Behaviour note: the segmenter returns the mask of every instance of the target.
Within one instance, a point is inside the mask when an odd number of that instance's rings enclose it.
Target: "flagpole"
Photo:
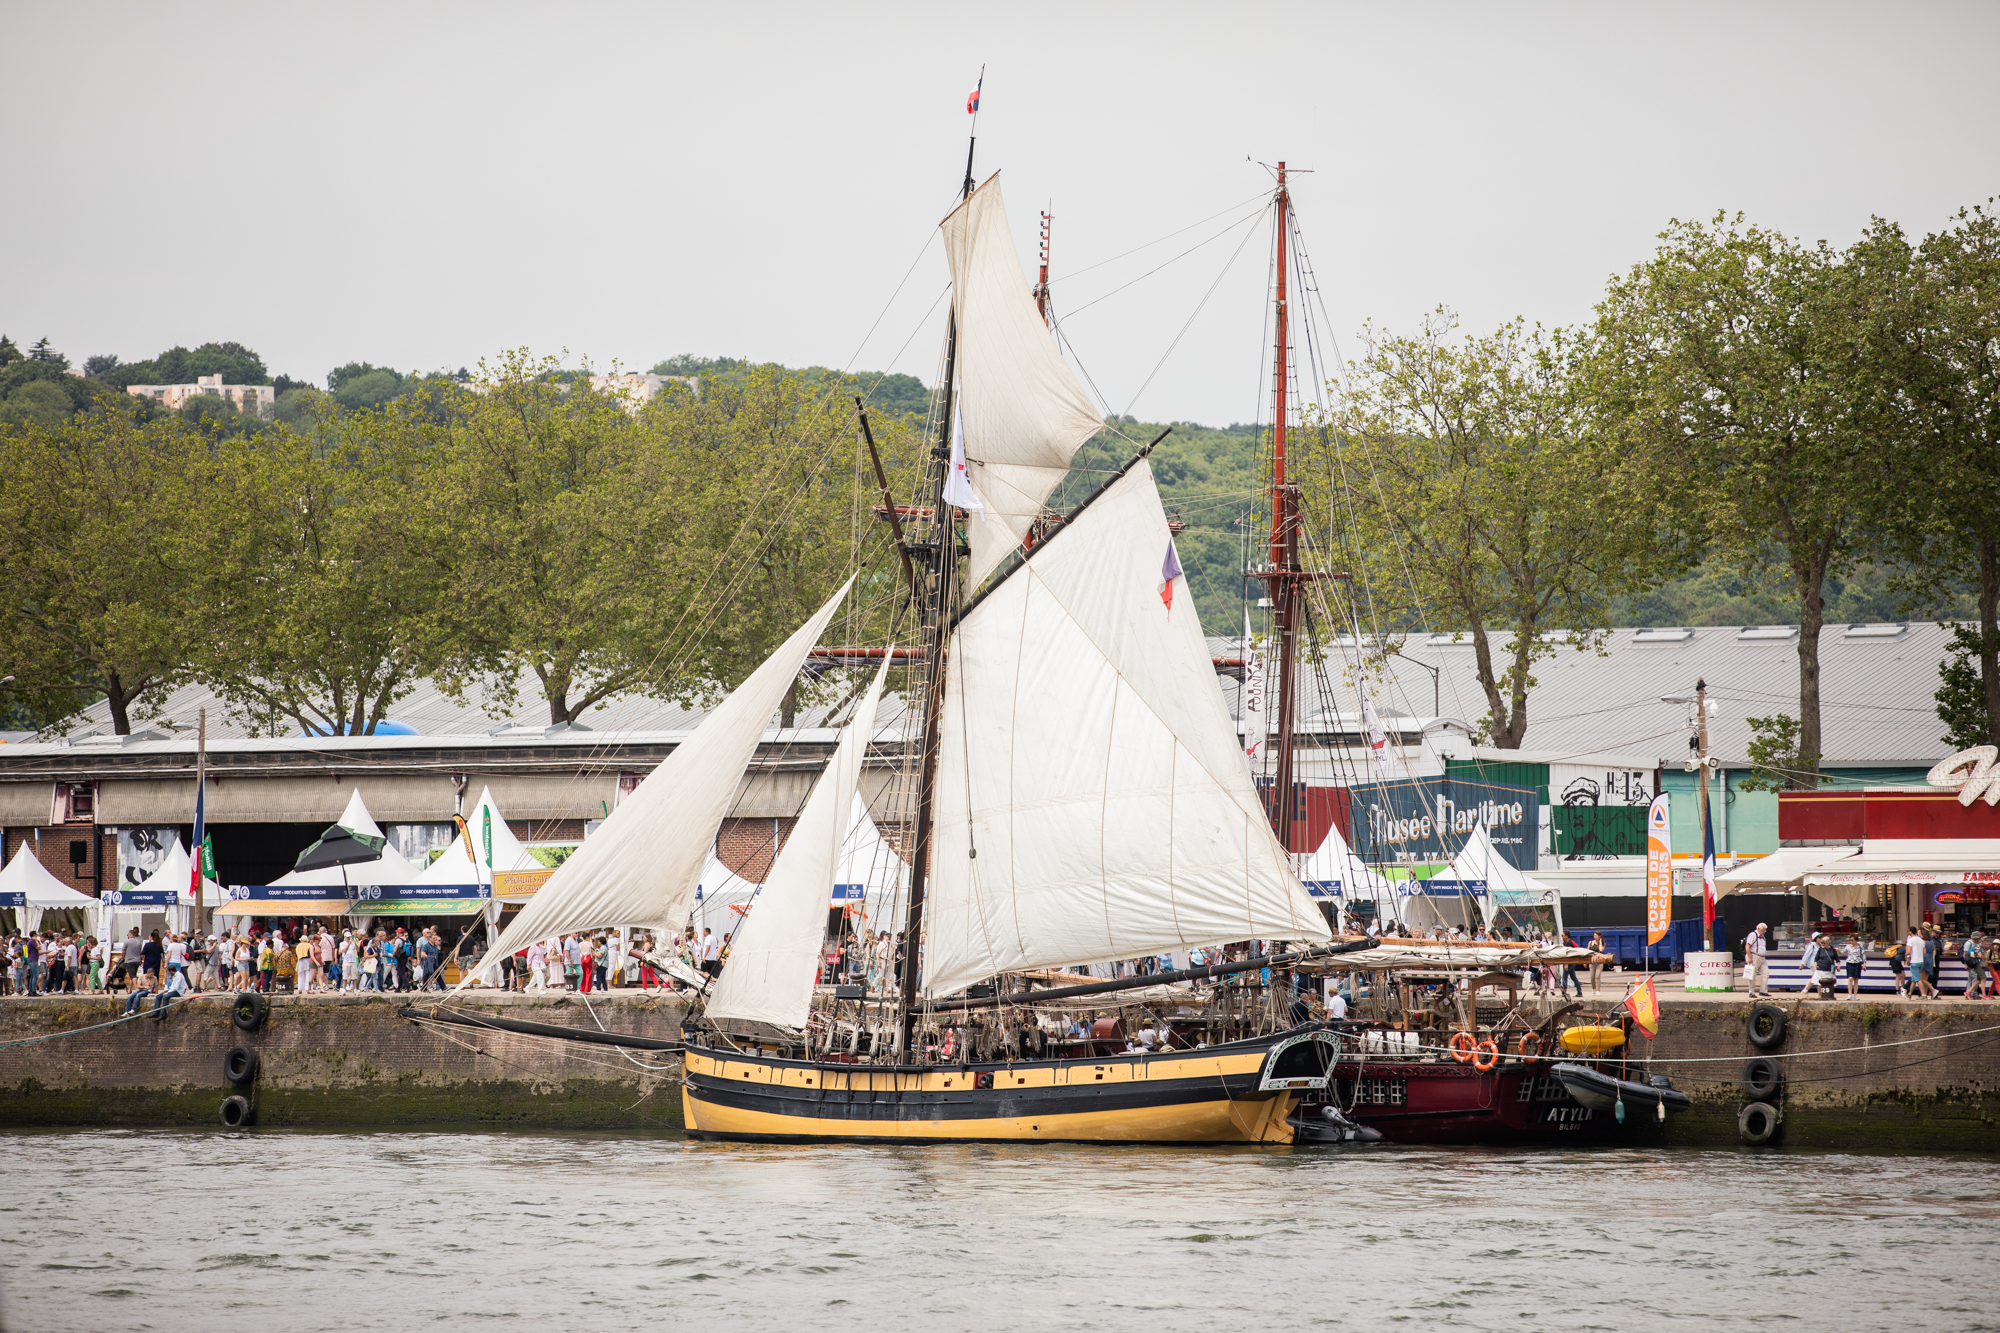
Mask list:
[[[1715,907],[1714,888],[1714,869],[1715,853],[1710,808],[1709,785],[1709,736],[1705,678],[1698,678],[1695,697],[1697,714],[1699,765],[1699,805],[1703,831],[1702,875],[1704,908],[1704,949],[1711,952],[1714,948],[1713,928]]]
[[[193,907],[191,915],[195,933],[202,933],[204,929],[202,910],[202,892],[204,881],[204,850],[206,838],[205,823],[205,750],[206,710],[204,706],[198,712],[195,824],[193,832],[193,867],[191,875],[191,890],[193,897]]]

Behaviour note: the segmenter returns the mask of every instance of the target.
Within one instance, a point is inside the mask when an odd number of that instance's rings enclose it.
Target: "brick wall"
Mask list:
[[[5,858],[9,863],[23,844],[33,845],[40,862],[59,883],[87,894],[96,892],[94,873],[100,862],[104,869],[104,883],[108,885],[115,879],[117,852],[115,837],[99,831],[94,825],[70,825],[31,827],[11,827],[5,830]],[[71,844],[83,843],[85,859],[79,866],[71,863]]]

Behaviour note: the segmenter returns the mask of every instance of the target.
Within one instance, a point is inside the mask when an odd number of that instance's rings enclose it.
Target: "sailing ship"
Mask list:
[[[1168,983],[1258,972],[1333,941],[1325,918],[1300,885],[1241,755],[1144,448],[1031,550],[1023,547],[1078,446],[1105,427],[1046,329],[1016,256],[998,174],[975,187],[969,164],[959,203],[941,224],[953,280],[927,530],[909,544],[922,619],[916,697],[914,848],[896,985],[868,994],[815,986],[840,851],[894,650],[884,658],[741,926],[720,979],[684,1026],[684,1114],[690,1136],[721,1139],[1291,1142],[1299,1097],[1321,1086],[1342,1039],[1324,1024],[1302,1023],[1276,987],[1258,986],[1156,1025],[1148,1048],[1135,1050],[1116,1008],[1138,984],[1188,1000]],[[852,579],[714,710],[558,870],[497,941],[491,958],[568,929],[643,923],[668,936],[685,924],[708,849],[768,720],[852,586]],[[1284,941],[1285,958],[1245,957],[1162,976],[1053,986],[1057,969],[1249,941]]]
[[[998,174],[975,186],[969,157],[960,200],[941,225],[953,283],[926,506],[883,507],[918,524],[902,548],[920,621],[917,646],[879,649],[880,664],[736,933],[728,963],[682,1024],[683,1113],[692,1138],[765,1141],[1349,1142],[1377,1138],[1374,1096],[1387,1078],[1449,1092],[1430,1124],[1457,1126],[1457,1104],[1490,1105],[1546,1064],[1523,1051],[1464,1070],[1419,1048],[1407,1022],[1313,1020],[1294,978],[1383,946],[1371,938],[1339,940],[1292,862],[1293,802],[1260,793],[1221,691],[1149,463],[1152,441],[1059,522],[1044,512],[1077,447],[1105,427],[1058,350],[1017,260]],[[687,924],[713,840],[767,724],[854,584],[851,578],[696,729],[555,873],[500,937],[490,960],[567,930],[637,924],[668,938]],[[913,839],[902,948],[889,986],[819,984],[829,911],[889,670],[908,662]],[[1275,442],[1269,556],[1251,575],[1267,582],[1280,651],[1275,793],[1291,790],[1297,668],[1311,574],[1301,560],[1296,489],[1285,478],[1287,185],[1280,163]],[[1102,981],[1065,970],[1186,950],[1214,951],[1220,960]],[[1389,1073],[1390,1029],[1402,1063]]]

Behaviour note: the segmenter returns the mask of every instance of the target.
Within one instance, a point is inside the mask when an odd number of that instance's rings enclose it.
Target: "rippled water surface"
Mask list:
[[[403,1330],[441,1321],[565,1331],[621,1328],[1162,1330],[1324,1327],[1446,1329],[2000,1329],[2000,1159],[1677,1150],[1177,1150],[1069,1147],[820,1148],[694,1145],[675,1139],[577,1135],[72,1132],[0,1135],[0,1271],[8,1329]]]

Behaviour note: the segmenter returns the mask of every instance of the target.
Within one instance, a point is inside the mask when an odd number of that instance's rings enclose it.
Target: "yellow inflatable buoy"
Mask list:
[[[1560,1035],[1560,1045],[1567,1052],[1597,1055],[1616,1049],[1625,1042],[1625,1034],[1621,1028],[1613,1026],[1579,1026],[1566,1029]]]

